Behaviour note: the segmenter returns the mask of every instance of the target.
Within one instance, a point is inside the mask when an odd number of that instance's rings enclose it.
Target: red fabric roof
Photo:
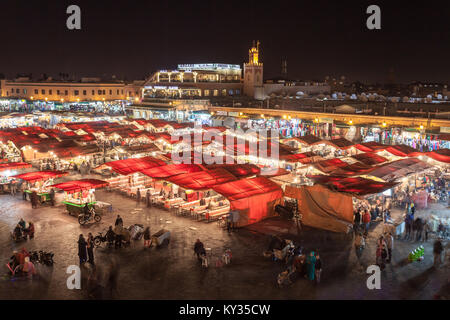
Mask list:
[[[373,141],[371,142],[369,142],[360,144],[356,144],[355,147],[359,150],[365,152],[378,152],[386,149],[387,146]]]
[[[32,167],[31,166],[31,164],[20,162],[14,162],[10,163],[0,163],[0,172],[2,171],[19,169]]]
[[[260,174],[261,173],[261,169],[257,166],[253,164],[212,164],[207,166],[208,169],[222,168],[226,170],[235,176],[239,178],[242,177],[246,177]]]
[[[369,152],[365,153],[363,153],[355,155],[354,155],[351,157],[367,165],[375,165],[383,163],[387,161],[387,159],[375,153]]]
[[[94,179],[82,179],[80,180],[76,180],[52,185],[51,187],[61,189],[69,193],[71,193],[80,192],[84,190],[95,189],[101,188],[107,186],[109,183],[105,181]]]
[[[306,135],[304,136],[294,137],[284,140],[285,142],[292,141],[296,141],[302,144],[308,145],[314,145],[319,144],[323,142],[322,139],[319,138],[313,135]]]
[[[37,181],[52,179],[68,175],[68,173],[67,172],[59,171],[35,171],[37,172],[32,172],[20,174],[13,177],[21,179],[33,183]]]
[[[165,161],[151,157],[145,157],[141,158],[132,158],[121,160],[114,161],[105,163],[104,165],[111,167],[114,171],[120,174],[125,175],[131,174],[143,170],[155,167],[166,165]]]
[[[181,174],[192,173],[202,171],[202,169],[200,166],[193,164],[171,164],[152,168],[139,171],[142,172],[141,173],[153,178],[166,178],[177,175]]]
[[[330,176],[321,175],[317,176],[307,176],[312,179],[317,183],[322,184],[329,186],[332,189],[342,192],[350,193],[358,195],[362,195],[375,194],[382,192],[391,188],[397,184],[395,183],[384,183],[358,177],[346,177]]]
[[[311,152],[304,152],[306,153],[289,154],[280,156],[280,160],[284,160],[287,162],[296,163],[294,162],[299,162],[303,164],[309,163],[313,161],[314,157],[318,156],[315,153]]]
[[[386,152],[387,151],[392,154],[400,157],[415,156],[424,155],[421,152],[413,148],[406,145],[393,145],[395,146],[390,146],[386,148]]]
[[[279,201],[283,196],[283,192],[280,186],[276,183],[264,177],[258,177],[250,179],[243,179],[218,185],[213,188],[216,192],[224,196],[230,201],[231,210],[241,210],[241,214],[240,220],[243,225],[257,222],[269,216],[269,210],[274,208],[275,201]],[[246,218],[242,218],[243,214]]]
[[[324,160],[323,160],[316,163],[314,165],[317,169],[323,172],[327,173],[332,171],[335,170],[340,167],[344,167],[348,165],[347,163],[337,158],[332,159]]]
[[[442,149],[438,150],[429,152],[426,153],[427,156],[437,161],[448,163],[450,163],[450,149]]]
[[[188,173],[175,176],[167,178],[167,180],[183,188],[197,190],[210,189],[215,186],[227,182],[236,180],[237,178],[227,171],[221,168],[217,168],[219,169],[208,170],[192,173]]]
[[[351,147],[354,146],[354,143],[344,138],[339,138],[337,139],[327,140],[323,140],[323,142],[324,142],[331,145],[343,150]]]

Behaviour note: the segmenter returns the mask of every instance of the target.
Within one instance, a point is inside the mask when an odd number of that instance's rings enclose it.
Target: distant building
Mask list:
[[[57,81],[52,79],[44,81],[33,81],[28,78],[19,78],[14,80],[0,80],[1,97],[14,98],[32,100],[59,101],[67,102],[88,101],[132,100],[139,100],[142,83],[137,82],[129,84],[122,82],[103,82],[96,78],[84,78],[80,81]]]

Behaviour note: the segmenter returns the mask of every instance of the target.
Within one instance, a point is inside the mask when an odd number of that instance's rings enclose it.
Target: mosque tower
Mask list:
[[[259,46],[261,42],[257,41],[255,46],[255,41],[253,41],[253,45],[249,52],[249,59],[248,63],[244,63],[244,94],[259,100],[264,100],[263,74],[263,64],[259,62]]]

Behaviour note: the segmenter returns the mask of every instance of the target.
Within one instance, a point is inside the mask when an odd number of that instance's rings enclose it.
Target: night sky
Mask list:
[[[326,75],[337,76],[345,75],[350,81],[358,80],[374,82],[387,80],[389,70],[393,68],[396,82],[407,82],[416,80],[448,82],[450,75],[450,1],[429,0],[425,1],[338,1],[334,0],[294,1],[215,0],[107,1],[94,0],[84,1],[2,0],[0,4],[0,72],[11,78],[18,73],[32,73],[36,77],[44,73],[55,76],[62,72],[77,76],[115,76],[129,80],[140,79],[158,69],[175,68],[178,63],[201,63],[212,62],[241,64],[248,59],[248,50],[254,38],[261,41],[261,54],[266,78],[280,76],[281,57],[287,57],[289,78],[306,80],[311,79],[323,80]],[[82,14],[82,30],[69,31],[66,27],[66,7],[72,4],[80,5]],[[382,29],[373,31],[366,29],[366,7],[371,4],[380,5],[382,13]]]

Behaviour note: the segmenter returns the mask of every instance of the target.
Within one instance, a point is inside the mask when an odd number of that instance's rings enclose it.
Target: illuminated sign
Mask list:
[[[227,64],[219,64],[208,63],[204,64],[179,64],[178,67],[179,70],[223,70],[227,69],[236,70],[241,70],[240,66],[239,65]]]

